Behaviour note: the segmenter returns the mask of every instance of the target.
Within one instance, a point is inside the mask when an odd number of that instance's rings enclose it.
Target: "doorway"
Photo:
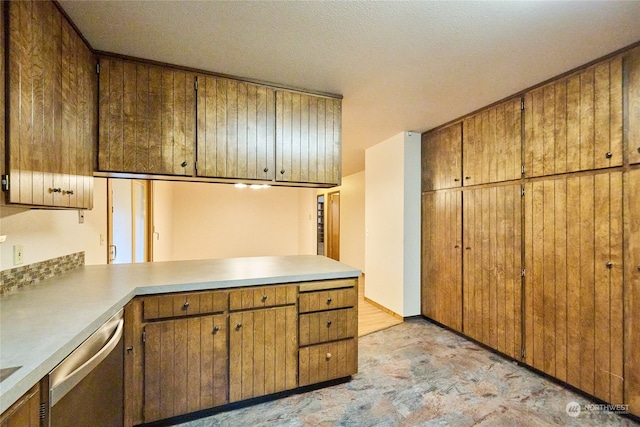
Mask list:
[[[143,180],[117,179],[109,178],[107,182],[108,216],[108,264],[114,264],[147,262],[152,260],[151,219],[151,192],[152,186],[151,181]]]
[[[325,238],[324,240],[325,232],[324,225],[325,221],[324,216],[324,211],[325,195],[318,195],[317,198],[317,255],[324,255],[325,252],[324,247]]]
[[[327,212],[327,230],[326,234],[327,248],[327,257],[334,259],[339,261],[340,255],[340,192],[328,193],[327,199],[328,205],[326,208]]]

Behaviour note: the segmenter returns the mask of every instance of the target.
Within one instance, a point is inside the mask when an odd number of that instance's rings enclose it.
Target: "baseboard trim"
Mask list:
[[[403,316],[400,315],[387,308],[372,300],[364,296],[364,300],[369,303],[388,314],[401,321],[405,321],[404,320]]]

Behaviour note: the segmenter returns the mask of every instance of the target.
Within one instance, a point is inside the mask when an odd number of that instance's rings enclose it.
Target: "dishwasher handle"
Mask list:
[[[124,329],[124,319],[121,317],[117,324],[115,331],[110,339],[101,349],[85,362],[72,372],[60,379],[51,382],[50,387],[50,406],[53,406],[69,392],[112,352],[119,342],[122,337]]]

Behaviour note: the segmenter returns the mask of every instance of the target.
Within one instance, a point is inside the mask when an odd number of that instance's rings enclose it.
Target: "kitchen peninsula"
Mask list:
[[[125,389],[134,395],[125,393],[125,425],[137,424],[191,412],[192,406],[157,412],[135,405],[142,402],[141,393],[151,393],[145,377],[137,375],[135,365],[152,359],[140,356],[144,350],[127,344],[145,341],[130,335],[142,331],[148,340],[154,326],[169,322],[194,321],[207,316],[224,322],[214,331],[228,334],[224,341],[226,365],[223,375],[223,397],[211,407],[351,375],[357,371],[357,280],[361,271],[322,256],[283,256],[203,260],[117,265],[85,266],[0,297],[0,369],[20,367],[0,383],[0,413],[6,411],[114,314],[125,307]],[[241,338],[235,339],[230,331],[252,331],[246,317],[250,315],[259,331],[258,314],[268,315],[282,309],[287,322],[286,337],[274,335],[273,346],[282,343],[296,355],[291,365],[296,368],[280,389],[268,386],[247,391],[242,371],[234,373],[233,366],[238,361],[237,356],[230,356],[229,351],[246,352]],[[184,312],[167,313],[162,307],[174,306],[178,299]],[[326,372],[317,364],[327,362]],[[206,299],[214,301],[206,308]],[[321,321],[325,330],[318,330]]]

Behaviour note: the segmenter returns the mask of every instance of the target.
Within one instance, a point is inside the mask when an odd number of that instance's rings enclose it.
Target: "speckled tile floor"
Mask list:
[[[417,319],[359,338],[359,372],[350,382],[226,412],[179,425],[183,427],[228,426],[450,426],[640,426],[632,420],[607,412],[591,411],[585,406],[593,402],[439,327],[421,319]],[[576,417],[569,416],[566,409],[569,402],[577,402],[582,409]]]

